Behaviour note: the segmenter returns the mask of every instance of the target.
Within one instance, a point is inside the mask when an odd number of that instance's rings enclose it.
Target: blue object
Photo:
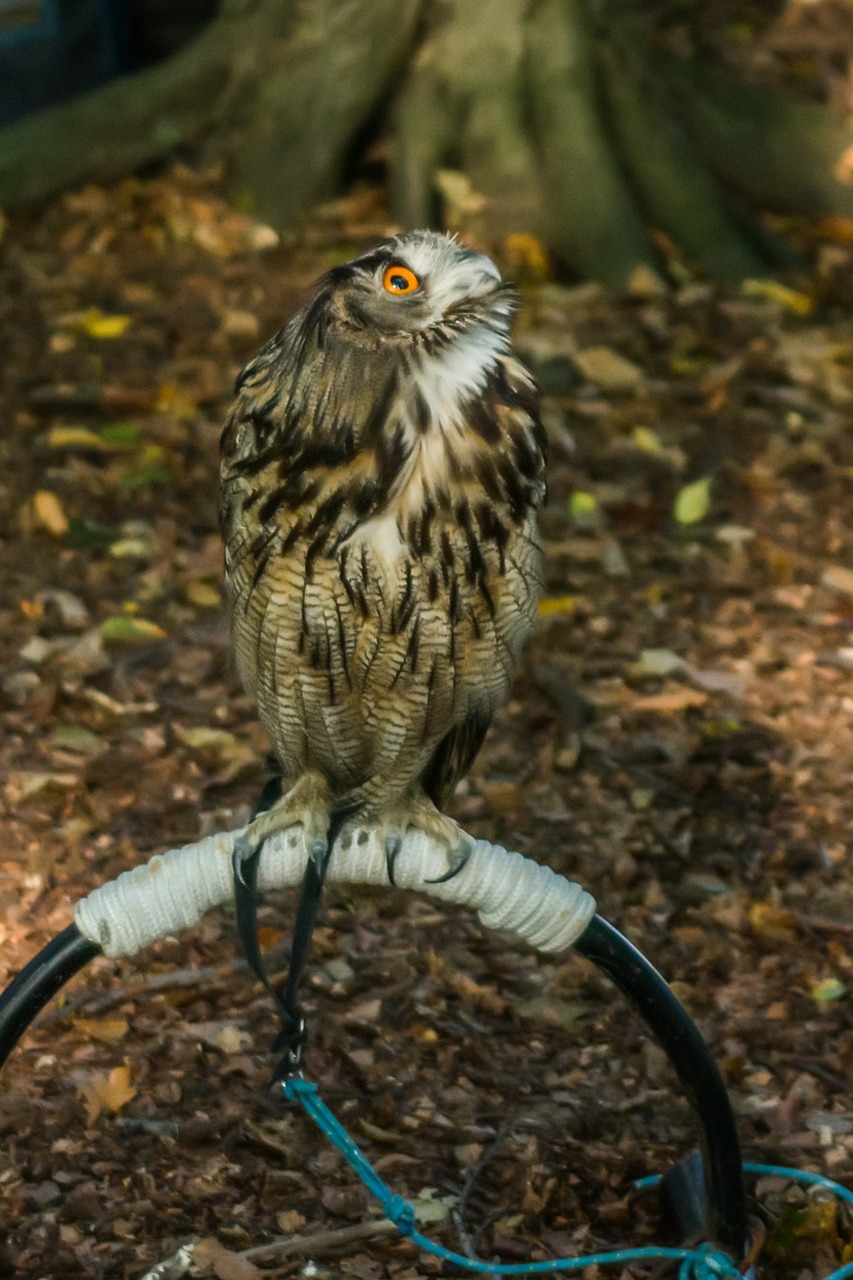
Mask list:
[[[344,1156],[359,1178],[380,1204],[383,1214],[421,1250],[469,1272],[505,1276],[578,1271],[592,1265],[608,1266],[643,1260],[652,1261],[676,1260],[681,1262],[677,1280],[747,1280],[755,1274],[751,1271],[743,1278],[732,1258],[706,1244],[693,1249],[650,1247],[602,1252],[581,1257],[515,1264],[496,1264],[458,1254],[421,1235],[416,1228],[414,1206],[388,1188],[355,1142],[320,1097],[316,1085],[300,1077],[292,1077],[282,1083],[285,1098],[299,1103],[314,1122]],[[853,1192],[835,1182],[820,1175],[781,1166],[747,1163],[742,1166],[745,1173],[780,1177],[812,1187],[823,1187],[853,1208]],[[655,1189],[662,1179],[656,1175],[638,1180],[633,1185],[637,1191]],[[853,1280],[852,1262],[834,1271],[826,1280]]]
[[[582,1270],[593,1264],[608,1266],[643,1260],[651,1261],[680,1260],[679,1280],[744,1280],[730,1257],[707,1246],[694,1249],[650,1247],[602,1252],[573,1259],[568,1258],[516,1264],[497,1264],[460,1255],[425,1237],[416,1230],[414,1209],[411,1204],[391,1191],[376,1172],[364,1154],[320,1097],[316,1086],[300,1077],[293,1077],[282,1083],[287,1100],[298,1102],[314,1122],[341,1152],[364,1184],[379,1202],[384,1215],[421,1250],[469,1272],[505,1276],[538,1275]],[[845,1271],[828,1280],[840,1280],[849,1273]]]
[[[0,0],[0,125],[9,124],[29,114],[105,83],[128,68],[127,44],[120,0]]]

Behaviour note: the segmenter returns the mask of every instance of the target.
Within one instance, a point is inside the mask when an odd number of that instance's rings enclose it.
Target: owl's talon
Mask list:
[[[399,834],[393,833],[385,837],[384,846],[386,865],[386,869],[389,881],[392,887],[397,885],[394,874],[394,864],[402,848],[402,839]]]
[[[243,832],[234,843],[232,854],[232,865],[235,875],[244,886],[248,887],[244,872],[245,864],[254,856],[258,846],[250,837],[247,832]]]
[[[471,855],[472,847],[468,842],[463,842],[453,852],[448,869],[442,876],[426,880],[425,883],[432,884],[442,884],[448,882],[463,870]]]

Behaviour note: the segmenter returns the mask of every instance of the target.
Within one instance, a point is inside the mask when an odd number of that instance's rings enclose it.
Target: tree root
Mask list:
[[[9,206],[47,196],[74,182],[109,179],[191,143],[224,160],[231,191],[243,206],[277,226],[291,225],[315,203],[337,191],[362,130],[390,100],[390,186],[394,216],[405,226],[441,222],[442,198],[452,187],[443,170],[459,170],[463,230],[488,241],[519,231],[538,237],[567,271],[621,285],[639,263],[661,270],[653,231],[663,231],[688,260],[710,276],[728,280],[760,275],[786,261],[786,253],[748,206],[800,214],[853,216],[853,189],[836,178],[835,167],[853,140],[850,126],[827,109],[656,49],[628,0],[265,0],[225,0],[219,15],[192,45],[161,64],[32,117],[0,133],[0,203]]]

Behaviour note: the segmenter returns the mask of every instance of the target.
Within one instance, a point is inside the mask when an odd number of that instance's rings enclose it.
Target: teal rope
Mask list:
[[[423,1251],[470,1272],[506,1276],[578,1271],[594,1264],[608,1266],[643,1260],[653,1261],[670,1260],[680,1261],[679,1280],[740,1280],[740,1272],[727,1255],[708,1246],[697,1249],[684,1249],[649,1247],[603,1252],[574,1259],[561,1259],[515,1264],[497,1264],[469,1258],[449,1250],[419,1233],[415,1225],[415,1213],[411,1204],[388,1188],[355,1142],[319,1096],[316,1085],[295,1076],[283,1082],[284,1093],[288,1100],[299,1102],[310,1117],[341,1152],[363,1183],[379,1202],[385,1217]]]
[[[809,1187],[819,1187],[828,1191],[836,1198],[853,1207],[853,1191],[834,1181],[819,1174],[776,1165],[748,1162],[743,1165],[743,1172],[759,1176],[771,1176],[803,1184]],[[660,1175],[652,1175],[635,1181],[633,1185],[634,1190],[641,1191],[657,1188],[661,1180]],[[832,1272],[825,1280],[851,1280],[853,1276],[853,1261]]]
[[[591,1265],[608,1266],[643,1260],[653,1261],[674,1260],[681,1262],[677,1280],[740,1280],[741,1273],[728,1255],[707,1245],[694,1249],[647,1247],[597,1253],[574,1259],[568,1258],[517,1264],[495,1264],[460,1255],[421,1235],[416,1229],[414,1208],[407,1200],[391,1191],[352,1138],[319,1096],[316,1084],[294,1077],[282,1082],[287,1100],[298,1102],[314,1122],[342,1153],[359,1178],[379,1202],[385,1217],[423,1251],[470,1272],[506,1276],[578,1271]],[[778,1177],[826,1189],[853,1208],[853,1192],[821,1175],[774,1165],[748,1163],[743,1166],[746,1173]],[[834,1271],[826,1280],[853,1280],[852,1262]],[[633,1185],[635,1190],[652,1189],[660,1183],[660,1175],[638,1179]]]

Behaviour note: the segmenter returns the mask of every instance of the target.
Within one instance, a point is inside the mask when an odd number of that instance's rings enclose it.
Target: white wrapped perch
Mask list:
[[[472,841],[472,854],[461,872],[443,884],[429,883],[446,872],[446,854],[442,846],[418,831],[409,831],[393,867],[397,886],[417,890],[440,900],[475,910],[485,927],[510,931],[541,952],[557,952],[570,948],[585,931],[595,912],[595,900],[579,885],[521,855],[483,841]],[[208,910],[232,898],[232,853],[242,830],[223,832],[155,857],[100,887],[76,904],[74,917],[78,930],[111,957],[133,955],[157,940],[195,925]],[[345,830],[332,851],[327,879],[342,882],[389,886],[382,838],[374,828]],[[308,858],[300,827],[271,837],[262,848],[258,884],[266,890],[299,884]]]

